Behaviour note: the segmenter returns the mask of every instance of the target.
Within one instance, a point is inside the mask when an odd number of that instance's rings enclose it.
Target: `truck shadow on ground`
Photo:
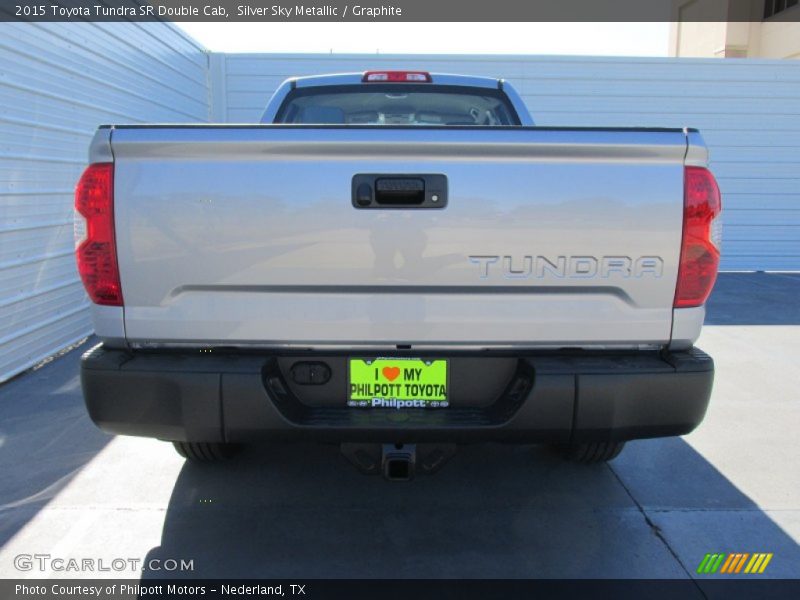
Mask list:
[[[693,573],[706,552],[775,552],[771,574],[789,576],[800,557],[800,548],[785,532],[681,438],[631,443],[616,464],[585,467],[566,463],[547,448],[485,444],[462,447],[440,473],[400,483],[360,474],[340,456],[337,447],[311,444],[272,445],[250,448],[231,463],[202,466],[186,463],[179,476],[167,512],[160,546],[150,550],[147,559],[193,559],[193,572],[145,574],[144,579],[171,576],[222,578],[503,578],[560,577],[686,578]],[[636,498],[638,487],[648,499],[663,498],[651,511]]]

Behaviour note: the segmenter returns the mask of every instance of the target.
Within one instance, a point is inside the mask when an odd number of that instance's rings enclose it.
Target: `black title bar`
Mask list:
[[[363,22],[377,21],[390,22],[659,22],[681,21],[712,22],[720,21],[737,22],[761,21],[767,13],[765,2],[771,4],[774,0],[520,0],[366,0],[361,4],[349,1],[327,0],[292,1],[257,0],[0,0],[0,20],[33,22],[128,21],[271,22],[307,21],[332,22],[340,21]],[[773,20],[800,21],[800,3],[774,15]]]
[[[278,598],[298,600],[366,599],[373,600],[439,600],[451,598],[461,600],[485,600],[499,598],[504,600],[578,598],[608,599],[641,598],[656,600],[723,598],[730,600],[749,598],[794,599],[800,597],[800,581],[760,579],[744,576],[740,579],[624,580],[615,579],[551,580],[329,580],[226,580],[154,579],[150,580],[78,579],[0,579],[0,597],[6,600],[33,598],[40,600],[203,600],[216,600],[236,598]]]

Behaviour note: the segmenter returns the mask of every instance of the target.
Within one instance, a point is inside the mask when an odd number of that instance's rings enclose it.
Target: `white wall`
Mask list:
[[[85,294],[77,276],[73,255],[73,188],[86,162],[89,141],[97,126],[102,123],[208,121],[208,59],[202,48],[174,27],[166,24],[93,23],[29,24],[0,23],[0,382],[91,332]]]
[[[505,77],[517,87],[539,125],[699,127],[711,151],[712,167],[719,180],[724,198],[724,242],[722,268],[729,270],[800,270],[800,62],[763,60],[491,56],[289,55],[212,55],[215,76],[213,119],[235,122],[257,122],[269,95],[285,77],[332,72],[401,68]]]
[[[286,76],[380,68],[409,68],[504,77],[515,83],[540,125],[631,126],[693,126],[701,129],[712,152],[712,165],[725,195],[724,269],[800,270],[800,62],[754,60],[668,59],[496,56],[211,55],[211,61],[200,46],[169,24],[25,24],[1,23],[0,28],[0,382],[91,332],[86,301],[74,267],[72,231],[72,190],[85,163],[89,140],[98,124],[128,122],[257,121],[270,94]]]

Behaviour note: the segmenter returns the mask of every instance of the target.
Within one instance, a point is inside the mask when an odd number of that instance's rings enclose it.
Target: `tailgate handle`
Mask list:
[[[403,177],[405,178],[378,178],[375,182],[375,200],[378,204],[387,205],[396,205],[417,206],[423,203],[425,198],[425,181],[420,178]]]
[[[352,202],[354,207],[361,209],[383,209],[444,208],[447,202],[447,181],[445,176],[440,174],[428,175],[416,175],[358,174],[353,177],[352,184]]]

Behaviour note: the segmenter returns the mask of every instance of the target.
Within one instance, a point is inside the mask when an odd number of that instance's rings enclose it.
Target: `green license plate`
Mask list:
[[[373,359],[351,358],[349,362],[349,383],[348,406],[355,407],[396,408],[443,408],[448,406],[448,361],[444,359],[435,359],[429,360],[397,358],[381,358]]]

